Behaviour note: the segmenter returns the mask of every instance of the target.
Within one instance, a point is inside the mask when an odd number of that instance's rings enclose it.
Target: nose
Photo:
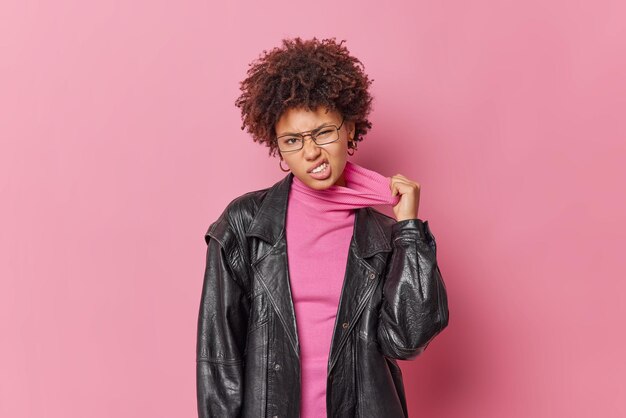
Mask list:
[[[313,140],[309,133],[304,138],[303,150],[305,158],[308,160],[316,160],[320,153],[320,148]]]

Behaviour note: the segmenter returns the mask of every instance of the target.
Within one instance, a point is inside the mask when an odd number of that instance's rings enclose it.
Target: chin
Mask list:
[[[331,183],[326,181],[321,182],[319,181],[312,184],[309,184],[309,188],[310,187],[317,190],[324,190],[332,186],[335,183]]]
[[[330,178],[329,179],[323,180],[318,180],[308,181],[304,183],[309,186],[311,188],[317,190],[323,190],[328,188],[335,184],[335,182],[338,180]]]

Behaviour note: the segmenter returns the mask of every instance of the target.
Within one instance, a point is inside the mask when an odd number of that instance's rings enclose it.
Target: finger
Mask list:
[[[397,178],[393,178],[391,181],[391,185],[400,184],[400,183],[405,184],[412,184],[413,182],[405,180],[406,179]]]
[[[396,175],[391,177],[392,181],[396,180],[403,181],[409,183],[413,183],[419,186],[419,183],[413,181],[408,178],[407,177],[400,174],[398,174]]]
[[[421,186],[420,185],[419,183],[412,181],[408,179],[396,178],[395,178],[391,181],[394,183],[396,183],[397,182],[406,184],[419,190]]]
[[[397,174],[390,177],[393,179],[407,179],[406,177],[400,174]]]
[[[402,178],[407,180],[409,179],[405,176],[401,174],[397,174],[393,177],[397,177]]]
[[[395,181],[394,182],[394,187],[400,194],[404,194],[409,193],[418,194],[420,190],[420,188],[418,184],[413,182]]]
[[[391,187],[392,193],[393,197],[394,196],[405,193],[407,184],[403,182],[398,180],[394,180]]]

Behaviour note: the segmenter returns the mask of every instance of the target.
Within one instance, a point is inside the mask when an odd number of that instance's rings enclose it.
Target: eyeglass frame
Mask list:
[[[302,150],[304,146],[306,136],[310,136],[314,143],[319,146],[324,146],[335,142],[339,140],[340,138],[339,132],[345,120],[345,116],[343,116],[340,125],[330,124],[321,126],[312,130],[300,132],[301,133],[290,133],[278,136],[275,139],[279,152],[283,153],[296,152]],[[337,133],[337,139],[323,144],[318,144],[313,134],[314,131],[317,131],[327,127],[331,127],[331,126],[335,128]],[[301,142],[302,146],[298,149],[292,150],[288,150],[284,151],[279,148],[278,139],[286,136],[301,137]]]

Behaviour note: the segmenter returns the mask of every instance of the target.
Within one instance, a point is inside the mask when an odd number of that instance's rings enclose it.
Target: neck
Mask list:
[[[344,172],[342,172],[340,177],[339,178],[333,185],[340,186],[346,187],[346,183],[345,179]]]

